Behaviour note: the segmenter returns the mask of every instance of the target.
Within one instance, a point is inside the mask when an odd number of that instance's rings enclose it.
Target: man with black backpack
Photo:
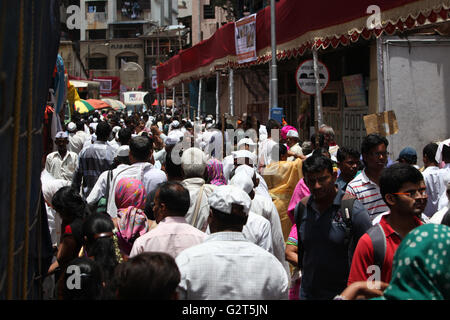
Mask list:
[[[357,199],[344,200],[344,191],[336,186],[337,175],[333,170],[332,160],[322,155],[308,157],[304,162],[302,169],[306,184],[311,192],[311,196],[303,198],[297,205],[294,212],[298,233],[298,262],[302,272],[302,280],[299,299],[312,300],[332,299],[346,287],[350,268],[350,263],[353,250],[358,240],[372,225],[367,211]]]
[[[380,179],[380,191],[383,198],[389,208],[389,213],[381,218],[380,222],[376,224],[363,235],[359,241],[356,247],[353,258],[348,282],[348,286],[355,281],[380,280],[387,283],[391,280],[392,264],[394,255],[403,238],[413,229],[423,224],[420,217],[427,200],[426,188],[423,177],[419,170],[408,164],[401,163],[397,163],[383,170]]]

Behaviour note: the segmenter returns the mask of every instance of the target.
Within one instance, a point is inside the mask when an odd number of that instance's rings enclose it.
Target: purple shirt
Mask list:
[[[164,252],[175,258],[179,253],[185,249],[193,246],[202,243],[207,235],[203,232],[187,223],[184,217],[174,216],[167,216],[153,229],[136,239],[130,254],[130,258],[135,256],[143,252]]]

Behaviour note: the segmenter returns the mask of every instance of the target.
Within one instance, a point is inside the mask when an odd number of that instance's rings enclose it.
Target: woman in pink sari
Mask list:
[[[118,245],[121,252],[125,259],[129,256],[134,242],[137,238],[150,230],[150,224],[144,212],[146,200],[146,191],[144,186],[141,181],[133,178],[122,178],[117,184],[115,192],[115,199],[118,210],[117,217],[113,219],[117,230],[116,234],[118,239]]]

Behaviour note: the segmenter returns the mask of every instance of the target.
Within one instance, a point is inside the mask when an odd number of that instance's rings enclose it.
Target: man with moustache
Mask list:
[[[311,192],[310,196],[304,197],[297,205],[294,212],[298,233],[298,264],[302,272],[302,281],[299,296],[300,300],[313,300],[332,299],[339,293],[341,289],[346,287],[350,268],[349,262],[354,248],[359,239],[371,226],[371,221],[366,210],[358,200],[354,200],[350,208],[349,222],[341,205],[345,192],[336,185],[337,174],[333,169],[332,159],[322,155],[314,155],[304,160],[302,169],[306,184]]]
[[[389,210],[381,195],[379,185],[379,181],[381,174],[387,163],[389,153],[387,151],[388,142],[386,138],[378,134],[370,134],[364,138],[361,147],[361,152],[365,166],[364,170],[348,183],[346,190],[346,193],[360,201],[367,210],[371,219],[372,220],[380,214]]]
[[[350,272],[348,284],[359,281],[366,281],[374,275],[374,270],[373,266],[378,266],[380,270],[379,274],[381,278],[377,280],[389,283],[391,279],[393,258],[395,253],[403,238],[413,229],[423,224],[420,218],[427,202],[427,197],[426,188],[423,177],[419,170],[408,164],[401,163],[397,163],[385,169],[380,178],[380,188],[382,196],[389,208],[389,212],[381,218],[380,222],[367,231],[361,238],[356,247],[353,258]],[[379,242],[380,236],[383,241]]]

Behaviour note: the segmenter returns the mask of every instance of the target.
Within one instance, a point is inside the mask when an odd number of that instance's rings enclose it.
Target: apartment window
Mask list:
[[[206,19],[215,19],[215,9],[214,2],[215,1],[211,0],[209,5],[204,5],[203,8],[203,18]]]
[[[100,39],[106,39],[106,29],[98,29],[94,30],[87,30],[88,34],[88,38],[89,40]]]
[[[87,2],[87,12],[90,13],[95,13],[106,12],[106,1],[94,1],[92,2]]]
[[[88,57],[88,62],[89,70],[106,70],[107,68],[107,57],[90,57],[89,59]]]

